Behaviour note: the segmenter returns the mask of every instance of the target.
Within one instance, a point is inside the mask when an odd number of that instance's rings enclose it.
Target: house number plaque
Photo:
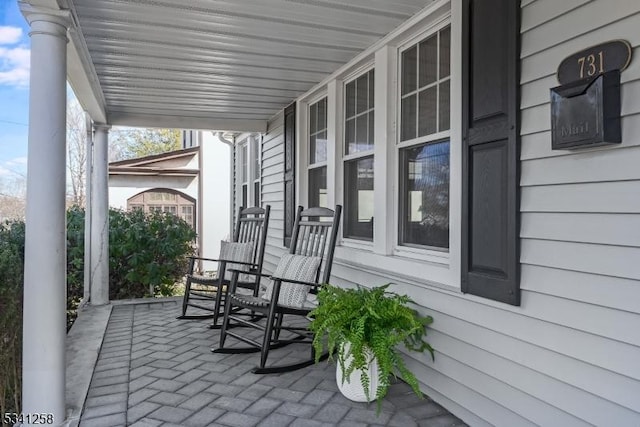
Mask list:
[[[593,77],[606,72],[614,70],[624,71],[630,63],[632,49],[630,43],[624,40],[614,40],[597,45],[583,50],[573,54],[563,60],[558,67],[557,76],[559,83],[562,85],[582,79]]]

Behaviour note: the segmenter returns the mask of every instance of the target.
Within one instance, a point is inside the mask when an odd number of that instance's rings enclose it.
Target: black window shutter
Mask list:
[[[295,198],[295,134],[296,108],[295,102],[284,109],[284,245],[288,248],[290,245],[296,211]]]
[[[468,293],[514,305],[520,305],[519,268],[519,112],[519,58],[520,2],[512,0],[463,0],[463,124],[462,239],[462,291]]]

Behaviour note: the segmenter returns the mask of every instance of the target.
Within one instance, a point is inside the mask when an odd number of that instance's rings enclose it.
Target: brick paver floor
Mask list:
[[[394,383],[385,399],[381,413],[376,415],[376,405],[351,402],[339,393],[335,379],[335,365],[324,362],[295,372],[275,375],[255,375],[250,372],[257,362],[258,354],[225,355],[211,353],[210,348],[218,343],[218,331],[209,329],[206,321],[176,320],[180,306],[174,299],[161,303],[114,306],[81,418],[80,427],[117,426],[123,425],[142,426],[327,426],[331,425],[350,426],[385,425],[406,427],[415,426],[465,426],[463,422],[429,399],[419,400],[404,383]],[[297,345],[274,350],[273,356],[285,358],[308,353],[308,348]]]

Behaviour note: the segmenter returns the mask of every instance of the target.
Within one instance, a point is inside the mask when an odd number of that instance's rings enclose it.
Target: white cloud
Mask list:
[[[22,29],[18,27],[6,26],[0,26],[0,44],[13,44],[17,43],[21,40],[22,36]]]
[[[8,48],[0,47],[0,85],[24,86],[28,86],[29,82],[30,60],[30,50],[23,47]]]
[[[18,157],[10,160],[6,162],[9,165],[26,165],[27,163],[27,157],[23,157],[25,156],[21,157]]]

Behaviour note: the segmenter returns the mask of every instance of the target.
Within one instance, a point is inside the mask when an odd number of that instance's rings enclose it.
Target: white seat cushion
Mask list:
[[[315,282],[318,270],[321,262],[321,258],[290,254],[284,254],[281,259],[273,274],[274,277],[289,279],[307,282]],[[308,295],[310,290],[310,286],[292,283],[283,281],[281,285],[278,304],[291,307],[300,308],[304,307]],[[262,297],[271,301],[273,285],[273,280],[267,287],[265,293]]]

